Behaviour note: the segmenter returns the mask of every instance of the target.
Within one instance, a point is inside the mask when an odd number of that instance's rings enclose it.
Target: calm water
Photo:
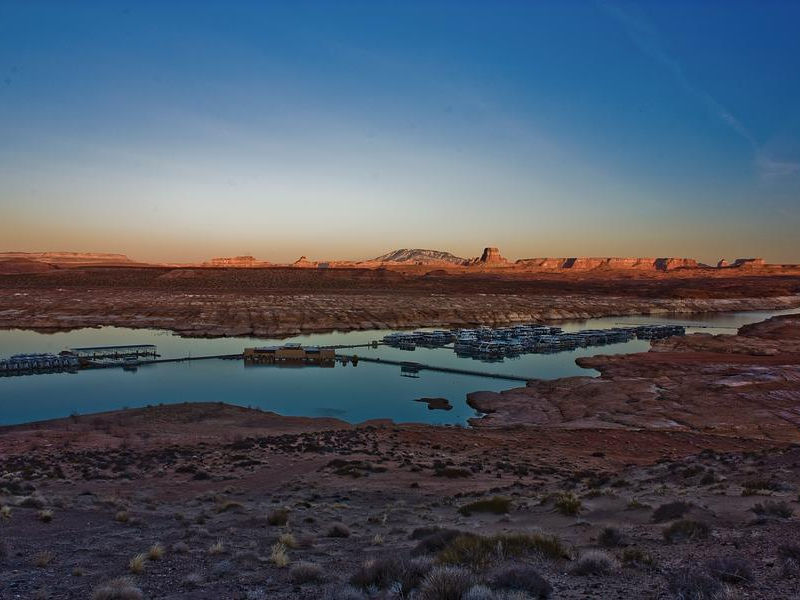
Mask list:
[[[464,402],[467,392],[479,390],[501,390],[522,385],[511,381],[424,371],[416,378],[401,377],[399,367],[362,362],[357,366],[289,368],[271,366],[247,367],[239,360],[208,360],[170,364],[145,365],[134,372],[112,369],[0,378],[0,424],[10,424],[152,404],[191,401],[220,401],[298,416],[333,416],[353,423],[376,418],[388,418],[397,422],[462,423],[475,414]],[[284,340],[233,338],[205,339],[180,338],[164,331],[107,327],[49,334],[18,330],[0,331],[0,357],[22,352],[57,352],[69,347],[145,343],[157,344],[162,358],[239,353],[246,346],[292,341],[308,344],[359,344],[382,338],[388,331],[374,331],[307,335]],[[578,356],[643,351],[649,347],[648,341],[637,340],[549,355],[533,354],[491,363],[457,357],[450,349],[418,349],[412,352],[386,347],[345,350],[363,356],[400,360],[541,378],[595,374],[590,370],[580,369],[574,362]],[[558,323],[567,331],[589,328],[606,328],[621,324],[678,323],[690,325],[686,332],[733,333],[738,326],[796,310],[661,317],[618,317]],[[450,411],[430,411],[425,404],[412,401],[423,396],[448,398],[454,408]]]

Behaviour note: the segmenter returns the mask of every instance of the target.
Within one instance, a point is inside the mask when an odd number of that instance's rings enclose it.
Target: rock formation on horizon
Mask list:
[[[367,262],[378,263],[394,263],[417,264],[441,264],[446,263],[456,265],[462,265],[466,263],[466,259],[456,256],[448,252],[428,249],[404,249],[406,248],[393,251],[377,257]]]
[[[218,267],[249,268],[268,266],[272,263],[265,261],[260,261],[249,255],[242,255],[244,256],[228,257],[216,257],[207,262],[203,263],[203,266]]]

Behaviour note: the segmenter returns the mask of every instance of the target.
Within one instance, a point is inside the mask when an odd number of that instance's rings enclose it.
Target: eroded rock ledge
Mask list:
[[[800,443],[800,315],[785,315],[742,328],[737,335],[696,334],[657,341],[649,352],[626,355],[597,356],[577,359],[578,365],[598,370],[601,377],[575,377],[552,380],[532,380],[527,386],[500,392],[474,392],[467,397],[470,406],[488,415],[471,420],[472,425],[483,428],[528,425],[567,429],[605,428],[679,430]]]

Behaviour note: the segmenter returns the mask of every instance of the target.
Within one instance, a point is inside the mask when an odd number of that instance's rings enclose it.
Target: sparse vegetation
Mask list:
[[[37,517],[41,522],[46,523],[50,523],[53,519],[54,511],[50,509],[44,509],[37,512]]]
[[[129,514],[128,512],[124,510],[119,510],[115,515],[115,521],[122,523],[126,523],[129,522]]]
[[[274,526],[284,526],[288,523],[289,513],[287,509],[280,508],[271,511],[267,516],[267,521],[269,525]]]
[[[662,531],[662,535],[667,542],[672,543],[681,541],[708,538],[710,531],[709,526],[703,522],[686,519],[676,521]]]
[[[414,559],[410,560],[391,557],[384,557],[365,562],[350,578],[350,584],[364,590],[375,589],[382,590],[394,585],[399,586],[401,592],[406,595],[416,588],[427,574],[431,567],[431,562],[426,559]]]
[[[427,574],[420,587],[418,596],[419,600],[461,600],[462,596],[475,584],[475,578],[469,570],[460,567],[444,566],[442,567],[435,567]]]
[[[538,555],[550,559],[559,559],[568,555],[567,550],[557,537],[537,533],[531,534],[518,533],[516,534],[501,534],[492,536],[460,535],[449,542],[445,548],[440,551],[437,557],[440,562],[444,564],[469,566],[480,569],[499,559],[522,557],[528,555]]]
[[[511,505],[511,499],[500,496],[495,496],[490,499],[479,500],[462,506],[457,511],[464,516],[469,516],[474,513],[483,513],[504,514],[509,512]]]
[[[148,556],[144,553],[140,553],[131,558],[129,562],[129,569],[132,573],[136,574],[140,574],[144,572],[145,568],[145,564]]]
[[[740,556],[727,556],[711,559],[706,565],[710,574],[721,581],[734,584],[744,584],[752,582],[754,578],[752,568],[750,562],[746,559]]]
[[[2,505],[1,507],[0,505],[0,521],[10,519],[12,515],[12,510],[10,506],[6,505]]]
[[[292,565],[290,572],[290,578],[294,584],[301,585],[311,583],[318,583],[322,582],[326,579],[324,571],[322,567],[314,563],[302,561]]]
[[[343,523],[337,522],[332,524],[328,529],[326,535],[327,537],[338,538],[345,538],[350,536],[351,534],[349,527]]]
[[[160,560],[164,556],[165,550],[162,544],[157,542],[152,545],[148,550],[147,555],[148,559],[152,561]]]
[[[724,589],[719,580],[702,570],[694,568],[686,568],[673,571],[667,574],[668,589],[675,599],[682,600],[723,600]]]
[[[590,550],[580,555],[569,571],[574,575],[582,576],[593,575],[607,575],[617,570],[618,564],[616,560],[606,552],[598,550]]]
[[[675,501],[661,505],[653,511],[652,520],[655,524],[682,518],[692,506],[690,504],[682,501]]]
[[[49,551],[45,550],[40,552],[35,555],[34,560],[34,565],[40,568],[43,568],[49,565],[52,561],[54,557],[53,553]]]
[[[224,544],[222,540],[218,540],[208,548],[208,553],[212,555],[217,555],[225,553],[225,548]]]
[[[763,503],[758,503],[753,506],[751,510],[756,514],[760,516],[784,518],[790,518],[794,512],[792,508],[786,501],[766,501]]]
[[[554,505],[557,511],[564,515],[570,516],[577,515],[580,511],[582,507],[581,500],[571,492],[563,492],[558,494],[554,498]]]
[[[642,568],[644,567],[651,568],[655,566],[655,560],[650,554],[638,548],[625,548],[622,552],[620,557],[623,565],[629,567]]]
[[[143,600],[144,596],[140,589],[134,585],[132,581],[126,577],[120,577],[97,586],[93,591],[91,596],[91,600]]]
[[[625,543],[624,537],[618,529],[611,527],[607,527],[602,530],[598,536],[598,544],[605,547],[616,547],[623,546]]]
[[[287,546],[279,541],[272,546],[270,556],[270,561],[276,566],[280,568],[286,567],[290,561],[287,551]]]
[[[291,532],[286,532],[279,535],[278,541],[283,544],[288,548],[297,548],[299,544],[298,543],[294,536]]]
[[[552,592],[552,586],[533,567],[526,565],[511,565],[503,568],[494,574],[491,580],[492,587],[502,589],[517,590],[525,592],[533,598],[544,599],[548,598]]]

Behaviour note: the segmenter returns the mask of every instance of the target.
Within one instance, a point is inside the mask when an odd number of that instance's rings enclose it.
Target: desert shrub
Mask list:
[[[461,600],[496,600],[497,596],[492,590],[484,585],[475,585],[468,590],[462,597]]]
[[[52,521],[54,514],[53,510],[49,509],[43,509],[38,512],[37,516],[39,520],[45,523],[49,523]]]
[[[368,590],[372,588],[385,589],[398,585],[402,593],[406,595],[416,588],[427,574],[431,567],[430,561],[421,559],[408,560],[394,557],[385,557],[365,562],[351,577],[349,583],[357,588]]]
[[[653,511],[652,520],[655,524],[682,518],[691,507],[691,504],[681,501],[675,501],[661,505]]]
[[[490,499],[479,500],[462,506],[458,509],[459,513],[465,516],[469,516],[473,513],[477,512],[499,514],[504,514],[509,512],[511,505],[511,500],[500,496],[496,496]]]
[[[267,521],[269,525],[274,526],[283,526],[287,524],[289,515],[289,511],[285,509],[282,508],[271,511],[267,516]]]
[[[552,592],[552,586],[532,567],[525,565],[513,565],[503,568],[495,573],[491,580],[491,585],[496,588],[526,591],[533,598],[547,599]]]
[[[189,546],[185,542],[179,541],[172,545],[172,552],[179,554],[185,554],[189,552]]]
[[[278,541],[284,544],[288,548],[297,548],[299,544],[293,534],[289,532],[285,532],[279,536]]]
[[[289,558],[286,547],[282,542],[278,542],[272,546],[270,556],[271,562],[280,568],[286,567],[289,563]]]
[[[650,568],[655,566],[655,560],[650,554],[638,548],[627,548],[622,551],[620,558],[624,566],[636,567],[637,568],[646,567]]]
[[[426,528],[424,529],[431,532],[421,538],[415,537],[418,530],[412,531],[412,539],[420,539],[419,543],[411,551],[412,556],[435,553],[440,551],[452,540],[461,535],[472,535],[453,529]]]
[[[427,575],[422,583],[417,597],[421,600],[461,600],[462,596],[474,585],[475,581],[473,574],[469,570],[459,567],[444,566],[433,568]]]
[[[608,547],[617,547],[625,545],[624,537],[618,529],[611,527],[607,527],[602,530],[598,536],[598,542],[601,546]]]
[[[743,490],[742,495],[746,496],[756,494],[761,491],[780,491],[784,487],[780,482],[769,480],[756,479],[754,480],[748,480],[742,483]]]
[[[707,538],[710,532],[709,526],[703,522],[686,519],[676,521],[662,531],[662,535],[667,542],[672,543],[685,540],[703,539]]]
[[[132,573],[136,574],[140,574],[144,572],[147,555],[143,553],[139,553],[130,559],[129,564],[129,569]]]
[[[673,571],[666,575],[668,590],[676,600],[722,600],[724,591],[722,584],[708,573],[695,568],[686,568]]]
[[[212,555],[217,555],[221,554],[225,552],[225,548],[224,544],[222,540],[218,540],[208,548],[208,553]]]
[[[497,559],[515,558],[530,555],[537,555],[550,559],[559,559],[568,555],[567,550],[557,537],[537,533],[531,534],[517,533],[515,534],[500,534],[491,536],[463,535],[457,537],[450,541],[438,554],[437,559],[444,564],[470,566],[474,568],[484,568]]]
[[[42,509],[46,506],[47,502],[45,498],[39,493],[34,493],[34,494],[27,496],[23,498],[18,502],[18,506],[29,508]]]
[[[153,561],[160,560],[164,556],[165,550],[162,544],[156,542],[148,549],[147,556],[149,560]]]
[[[34,560],[34,564],[38,567],[43,568],[49,565],[52,561],[54,557],[53,553],[45,550],[35,555]]]
[[[751,510],[756,514],[760,516],[769,516],[783,518],[788,518],[792,516],[793,510],[786,501],[767,501],[765,502],[754,505]]]
[[[135,586],[131,580],[125,577],[121,577],[109,581],[94,588],[91,596],[91,600],[142,600],[144,597],[140,589]]]
[[[338,538],[345,538],[350,536],[351,532],[348,526],[340,522],[332,523],[326,534],[327,537]]]
[[[309,583],[317,583],[325,581],[325,573],[322,567],[317,564],[309,562],[302,561],[293,565],[290,570],[290,578],[292,582],[298,585]]]
[[[754,578],[751,565],[749,561],[742,557],[728,556],[726,557],[719,557],[709,560],[706,565],[708,572],[714,577],[724,582],[738,584],[752,582]]]
[[[578,514],[582,506],[581,500],[571,492],[563,492],[556,495],[554,499],[554,506],[561,514],[570,516]]]
[[[779,546],[778,553],[779,564],[781,568],[781,574],[785,577],[795,577],[800,575],[800,545],[789,544]]]
[[[226,512],[230,510],[243,510],[244,506],[241,502],[230,500],[225,500],[218,503],[216,507],[216,512],[221,513]]]
[[[573,575],[583,576],[590,575],[608,575],[618,568],[617,562],[612,556],[605,552],[597,550],[590,550],[581,555],[573,565],[570,571]]]
[[[128,512],[123,510],[119,510],[115,515],[115,521],[122,523],[126,523],[128,522],[130,517]]]

